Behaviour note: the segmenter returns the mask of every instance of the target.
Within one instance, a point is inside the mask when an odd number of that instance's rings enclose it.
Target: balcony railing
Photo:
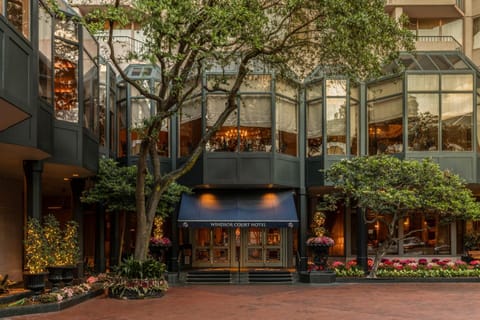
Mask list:
[[[416,50],[422,50],[429,51],[427,50],[436,51],[451,50],[462,51],[462,45],[452,36],[416,36]]]
[[[144,47],[145,43],[137,39],[127,36],[114,36],[112,37],[114,47],[115,55],[120,57],[124,57],[131,53],[135,54],[140,55],[144,52]],[[99,41],[101,45],[101,49],[105,55],[104,56],[108,57],[109,49],[107,43],[108,38],[106,34],[101,33],[96,35],[96,37]]]

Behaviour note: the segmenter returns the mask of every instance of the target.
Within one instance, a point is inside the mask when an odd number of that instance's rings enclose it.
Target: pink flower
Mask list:
[[[150,244],[151,246],[166,247],[170,247],[172,244],[170,239],[166,237],[152,237],[150,240]]]
[[[327,246],[329,247],[334,245],[334,240],[331,238],[327,236],[322,236],[318,237],[312,237],[308,239],[306,243],[308,247],[309,246]]]

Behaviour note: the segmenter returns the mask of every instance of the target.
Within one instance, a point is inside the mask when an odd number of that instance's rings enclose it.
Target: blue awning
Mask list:
[[[182,195],[179,211],[178,220],[179,225],[185,227],[239,227],[243,228],[250,227],[297,227],[298,221],[294,200],[292,192],[276,192],[254,193],[245,191],[245,192],[214,194],[216,193],[204,193],[196,195]]]

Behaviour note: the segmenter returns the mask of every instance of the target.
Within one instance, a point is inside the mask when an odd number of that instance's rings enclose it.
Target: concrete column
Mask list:
[[[111,268],[118,265],[120,261],[119,252],[120,243],[119,216],[119,212],[115,211],[110,213],[110,268]]]
[[[359,266],[361,266],[365,273],[369,272],[368,271],[368,262],[367,239],[367,229],[363,213],[361,209],[357,209],[357,220],[358,218],[357,226],[358,230],[357,231],[357,262]]]
[[[85,185],[85,179],[71,179],[72,204],[72,208],[73,220],[77,222],[79,227],[79,238],[80,256],[83,262],[84,254],[84,224],[83,209],[82,205],[80,201],[80,197],[84,189]],[[78,267],[78,275],[79,277],[83,276],[84,272],[84,268],[83,263],[80,263]]]
[[[95,270],[97,273],[106,272],[105,246],[105,209],[102,205],[98,205],[96,211],[96,222],[95,245]]]
[[[32,218],[41,219],[42,209],[42,183],[43,161],[39,160],[25,160],[23,164],[25,179],[25,186],[26,190],[25,194],[26,200],[26,208],[27,216]]]
[[[473,54],[473,31],[472,2],[470,1],[465,1],[465,13],[463,21],[464,22],[463,31],[463,45],[464,53],[467,57],[472,58]]]

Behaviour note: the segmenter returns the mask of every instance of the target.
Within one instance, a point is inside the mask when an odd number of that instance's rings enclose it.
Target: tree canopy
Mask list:
[[[367,223],[374,223],[378,222],[387,228],[387,236],[384,242],[378,247],[375,262],[377,267],[380,259],[386,252],[389,247],[408,237],[412,232],[405,234],[401,237],[396,236],[399,221],[411,214],[437,214],[444,223],[458,219],[480,219],[480,205],[475,199],[471,191],[467,188],[465,183],[458,175],[448,171],[441,170],[439,165],[429,158],[421,161],[413,160],[403,160],[390,156],[382,155],[360,157],[335,163],[331,168],[326,171],[326,179],[334,184],[336,193],[329,200],[333,202],[342,199],[347,199],[349,203],[361,209]],[[366,212],[372,213],[367,220]],[[376,272],[376,267],[372,272]]]
[[[281,75],[294,71],[301,78],[318,66],[328,68],[329,72],[361,79],[380,73],[381,67],[397,57],[399,50],[411,49],[413,35],[404,28],[405,19],[395,20],[384,13],[384,0],[152,0],[138,0],[128,1],[112,0],[90,12],[84,19],[93,32],[107,30],[104,40],[109,46],[109,61],[114,65],[122,78],[149,100],[156,102],[156,115],[149,119],[140,130],[142,139],[137,167],[136,186],[137,238],[134,258],[145,259],[154,215],[161,195],[169,185],[191,169],[209,140],[238,106],[238,92],[249,72],[256,68],[273,69]],[[223,111],[193,149],[187,160],[180,166],[168,173],[161,173],[156,141],[164,120],[182,112],[182,106],[195,92],[198,85],[210,92],[215,91],[225,93],[227,103]],[[161,81],[155,92],[151,92],[139,82],[129,77],[121,67],[133,59],[143,61],[157,65],[161,72]],[[121,55],[114,49],[114,30],[130,28],[132,23],[145,40],[141,52],[130,52]],[[203,74],[210,70],[227,70],[229,74],[228,85],[222,78],[207,84],[201,82]],[[146,197],[148,158],[151,164],[154,186],[150,195]]]

